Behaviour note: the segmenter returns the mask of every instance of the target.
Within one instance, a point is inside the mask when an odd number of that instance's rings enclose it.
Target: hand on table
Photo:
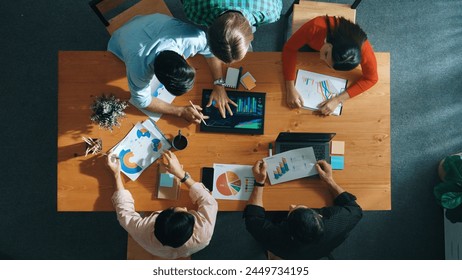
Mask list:
[[[178,159],[175,154],[168,150],[163,153],[162,158],[162,163],[167,171],[172,174],[178,178],[182,179],[184,177],[185,173]]]
[[[262,160],[257,160],[252,169],[253,174],[257,183],[264,184],[266,180],[267,174],[267,163]]]
[[[321,102],[318,106],[318,111],[322,114],[328,116],[326,115],[331,115],[341,102],[340,101],[338,98],[335,97],[328,100]]]
[[[303,105],[303,100],[301,96],[293,84],[293,81],[288,81],[286,88],[287,96],[286,95],[286,100],[288,107],[292,109],[301,108]]]
[[[321,179],[329,184],[330,184],[333,182],[334,182],[333,176],[332,169],[331,165],[324,160],[319,160],[315,165]]]
[[[115,175],[119,174],[121,170],[120,160],[117,158],[116,154],[112,153],[111,152],[108,156],[107,154],[107,165]]]
[[[233,115],[233,114],[229,104],[231,104],[237,107],[237,104],[229,98],[223,86],[214,86],[214,88],[210,97],[207,107],[211,106],[213,101],[217,102],[216,103],[216,106],[218,109],[222,117],[225,118],[226,116],[226,110],[225,112],[226,109],[231,116]]]
[[[188,122],[199,123],[201,122],[201,117],[205,119],[207,119],[210,117],[202,115],[202,109],[200,106],[196,105],[194,105],[196,109],[196,111],[192,106],[188,106],[180,107],[181,109],[179,116],[188,121]]]

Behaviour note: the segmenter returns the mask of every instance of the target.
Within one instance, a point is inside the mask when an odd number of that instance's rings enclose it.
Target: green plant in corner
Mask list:
[[[91,120],[95,122],[101,127],[108,130],[112,131],[114,126],[120,127],[119,119],[126,116],[124,109],[129,106],[126,101],[122,101],[114,96],[113,94],[107,95],[103,94],[102,96],[96,97],[94,102],[91,106],[93,113],[90,118]]]

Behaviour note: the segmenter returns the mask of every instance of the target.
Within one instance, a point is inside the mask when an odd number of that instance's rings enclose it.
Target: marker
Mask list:
[[[272,143],[269,143],[269,155],[271,158],[272,154]]]
[[[207,126],[207,124],[203,118],[201,114],[196,108],[192,102],[191,99],[189,102],[194,110],[200,115],[200,118],[201,120],[204,124],[205,125]]]

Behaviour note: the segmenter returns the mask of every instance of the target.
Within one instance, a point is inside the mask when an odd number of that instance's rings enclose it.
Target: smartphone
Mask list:
[[[210,167],[203,167],[202,170],[201,176],[201,180],[205,187],[211,192],[212,192],[213,188],[213,182],[214,172],[214,168]]]

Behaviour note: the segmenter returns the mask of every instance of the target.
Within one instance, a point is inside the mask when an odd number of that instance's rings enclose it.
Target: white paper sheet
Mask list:
[[[152,164],[155,160],[161,156],[164,151],[172,148],[169,142],[153,122],[148,119],[142,123],[137,123],[122,141],[118,143],[115,147],[111,149],[119,158],[121,163],[121,171],[132,180],[136,180],[146,168]]]
[[[263,159],[267,164],[267,172],[271,185],[277,184],[297,179],[314,175],[318,173],[315,167],[316,161],[314,151],[312,147],[305,147],[307,148],[296,149],[274,155]]]
[[[151,88],[151,95],[153,99],[157,98],[165,102],[170,104],[172,103],[176,96],[172,95],[159,80],[155,77],[154,76],[150,83],[149,87]],[[162,114],[149,111],[145,109],[137,108],[141,111],[147,115],[153,122],[157,122],[160,118]],[[130,98],[129,102],[133,105],[133,104]]]
[[[303,99],[304,105],[303,107],[313,110],[318,110],[317,106],[322,102],[332,98],[336,96],[340,93],[346,89],[347,80],[330,76],[299,69],[297,73],[296,81],[295,86],[297,90],[300,94]],[[342,106],[341,104],[334,110],[333,115],[340,115]]]
[[[248,200],[251,194],[254,187],[254,183],[255,179],[252,172],[252,166],[248,165],[220,164],[213,164],[214,170],[213,189],[212,193],[213,197],[218,199],[235,200]]]

